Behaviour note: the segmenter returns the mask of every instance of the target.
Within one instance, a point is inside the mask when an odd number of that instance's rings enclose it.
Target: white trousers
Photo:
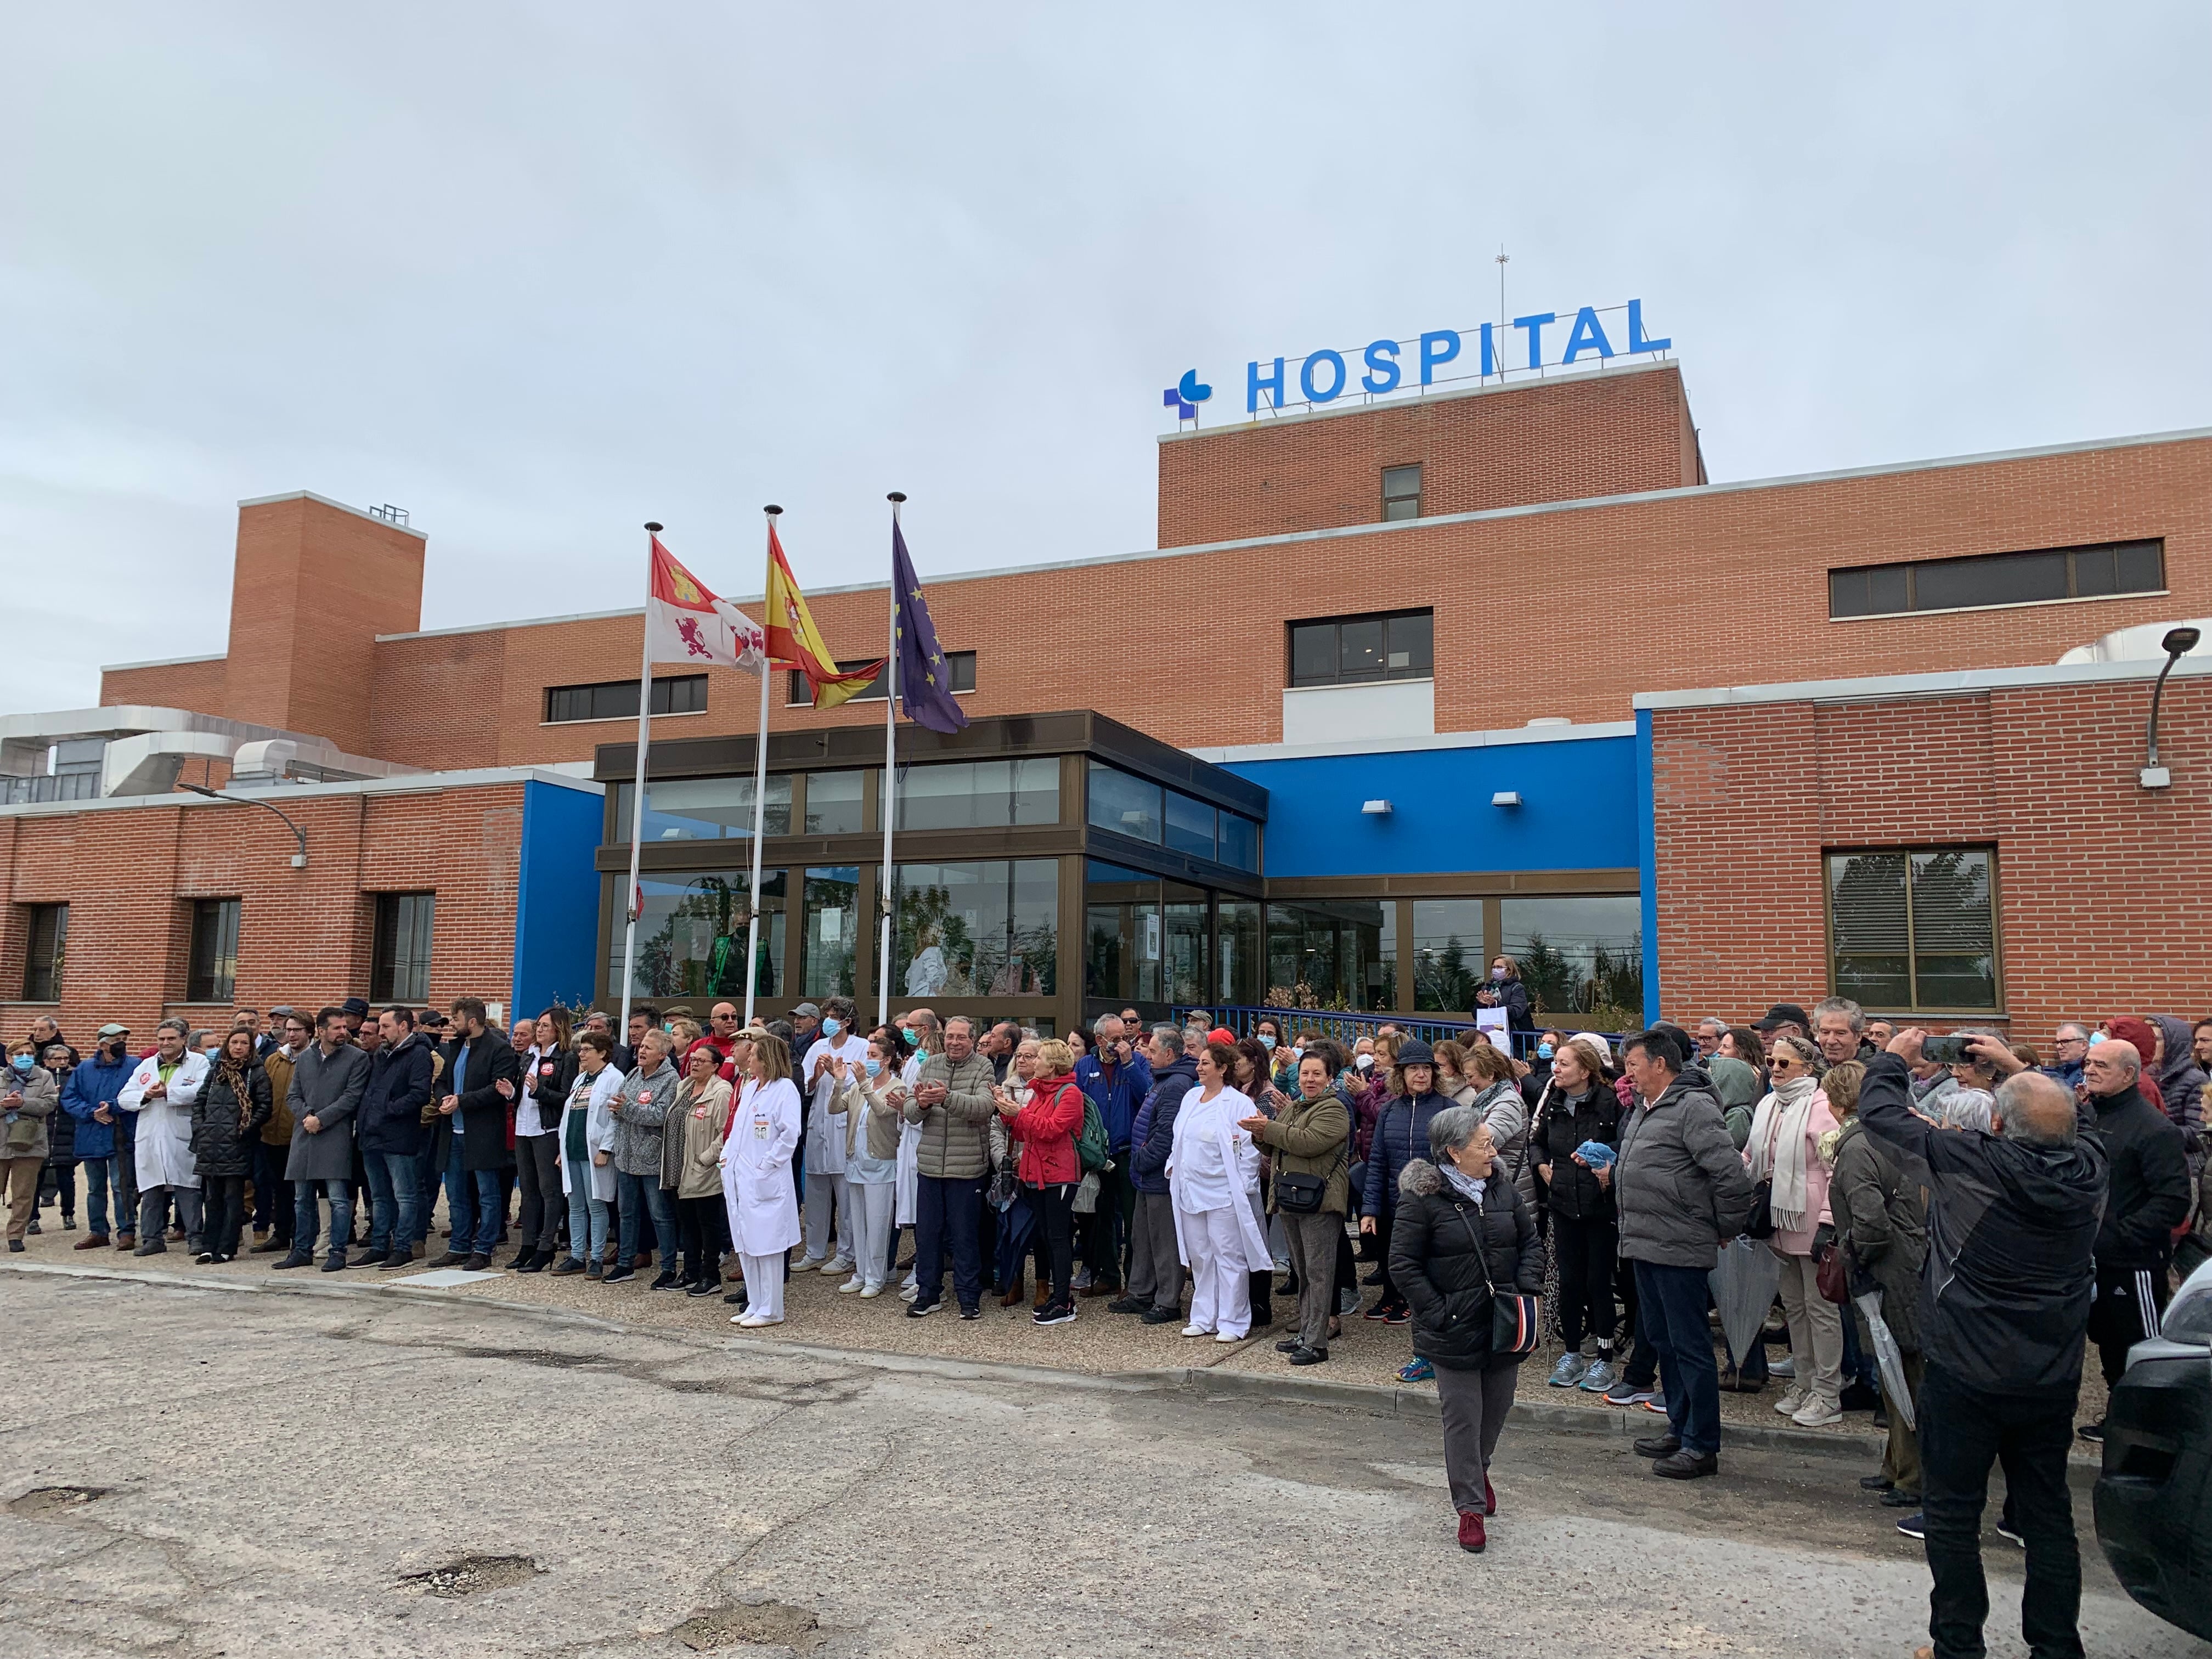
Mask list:
[[[1191,1322],[1201,1329],[1241,1338],[1249,1333],[1250,1322],[1249,1279],[1243,1264],[1245,1246],[1238,1217],[1232,1210],[1224,1209],[1182,1215],[1193,1290]]]
[[[805,1261],[818,1265],[827,1258],[843,1261],[852,1259],[852,1221],[848,1177],[842,1174],[820,1175],[810,1169],[805,1172],[803,1231]],[[833,1249],[833,1205],[835,1218],[835,1234]]]
[[[845,1210],[848,1251],[855,1262],[854,1271],[866,1285],[880,1287],[885,1280],[896,1189],[894,1182],[868,1183],[851,1182],[848,1177],[837,1177],[845,1186],[849,1207]]]
[[[787,1253],[780,1252],[772,1255],[740,1255],[738,1259],[748,1296],[747,1312],[766,1318],[781,1318],[783,1315],[784,1277]]]

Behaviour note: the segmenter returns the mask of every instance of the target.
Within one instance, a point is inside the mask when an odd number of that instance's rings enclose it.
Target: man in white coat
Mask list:
[[[766,1033],[755,1040],[750,1074],[732,1113],[720,1163],[731,1237],[745,1283],[749,1306],[731,1322],[751,1328],[782,1322],[784,1255],[802,1237],[790,1165],[800,1136],[799,1095],[791,1077],[789,1048],[779,1038]]]
[[[858,1017],[851,999],[835,995],[824,1004],[819,1039],[806,1056],[804,1082],[812,1101],[805,1127],[804,1235],[805,1248],[802,1261],[793,1265],[793,1272],[820,1269],[837,1274],[852,1272],[854,1243],[846,1171],[846,1152],[848,1128],[848,1115],[832,1110],[838,1081],[825,1062],[834,1056],[858,1067],[867,1055],[866,1040],[854,1030]],[[834,1206],[835,1244],[831,1249]]]
[[[171,1018],[157,1027],[157,1050],[141,1062],[118,1096],[117,1105],[135,1118],[134,1151],[140,1197],[137,1256],[165,1252],[169,1203],[173,1195],[179,1223],[185,1231],[187,1253],[197,1256],[201,1248],[203,1212],[196,1162],[191,1149],[191,1108],[210,1073],[207,1056],[185,1051],[190,1028],[185,1021]]]
[[[1260,1151],[1240,1123],[1257,1109],[1249,1097],[1231,1085],[1237,1052],[1224,1042],[1212,1041],[1197,1058],[1197,1084],[1184,1094],[1176,1121],[1167,1167],[1180,1256],[1189,1270],[1193,1286],[1191,1322],[1182,1334],[1188,1338],[1212,1334],[1221,1343],[1242,1340],[1250,1328],[1249,1274],[1273,1270],[1272,1256],[1251,1203],[1259,1182]]]

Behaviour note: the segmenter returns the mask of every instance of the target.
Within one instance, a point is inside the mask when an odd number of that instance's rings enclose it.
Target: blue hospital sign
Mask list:
[[[1292,404],[1325,405],[1351,392],[1378,396],[1448,380],[1491,376],[1668,350],[1672,339],[1647,335],[1641,299],[1603,311],[1626,313],[1613,325],[1622,336],[1616,343],[1596,307],[1584,306],[1565,319],[1553,312],[1526,314],[1503,326],[1486,322],[1474,330],[1426,331],[1411,342],[1377,338],[1358,351],[1353,362],[1334,349],[1321,349],[1297,359],[1249,362],[1245,378],[1247,414]],[[1192,369],[1163,393],[1164,405],[1176,410],[1178,420],[1192,419],[1213,391]],[[1442,373],[1454,363],[1462,365],[1454,374]]]

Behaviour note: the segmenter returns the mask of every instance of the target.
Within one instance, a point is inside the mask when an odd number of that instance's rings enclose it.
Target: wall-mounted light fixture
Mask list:
[[[272,804],[252,796],[229,795],[204,786],[180,783],[179,787],[188,792],[210,799],[258,805],[278,817],[293,833],[297,843],[297,850],[290,860],[292,867],[303,870],[307,864],[307,842],[303,831],[285,814]]]
[[[2139,773],[2139,785],[2145,789],[2160,789],[2171,787],[2171,770],[2159,763],[2159,718],[2164,685],[2179,657],[2195,648],[2202,636],[2200,629],[2181,625],[2168,631],[2160,640],[2167,658],[2156,679],[2148,725],[2146,763]]]
[[[1389,816],[1395,811],[1393,803],[1385,798],[1364,800],[1361,809],[1363,815],[1377,816]]]
[[[1498,791],[1492,793],[1491,803],[1493,806],[1502,808],[1518,808],[1523,804],[1522,795],[1517,791]]]

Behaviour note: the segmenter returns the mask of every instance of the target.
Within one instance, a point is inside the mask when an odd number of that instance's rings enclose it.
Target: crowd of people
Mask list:
[[[1264,1017],[1239,1034],[1206,1017],[1147,1023],[1133,1006],[1064,1038],[916,1006],[870,1031],[843,996],[748,1025],[734,1006],[634,1009],[627,1024],[556,1006],[499,1030],[474,997],[440,1012],[343,1000],[314,1010],[241,1008],[222,1032],[163,1020],[149,1045],[111,1023],[82,1055],[47,1018],[12,1044],[1,1089],[9,1249],[53,1206],[73,1231],[82,1170],[85,1250],[273,1255],[275,1269],[503,1268],[726,1299],[745,1328],[781,1323],[788,1276],[820,1271],[863,1300],[896,1290],[906,1317],[981,1317],[986,1295],[1053,1327],[1097,1297],[1108,1313],[1227,1345],[1282,1322],[1286,1365],[1322,1364],[1348,1317],[1412,1327],[1404,1381],[1435,1380],[1460,1543],[1480,1552],[1497,1501],[1487,1473],[1523,1361],[1548,1334],[1563,1350],[1546,1380],[1665,1419],[1634,1447],[1658,1477],[1694,1480],[1718,1471],[1721,1392],[1778,1389],[1774,1409],[1808,1428],[1870,1409],[1888,1436],[1883,1468],[1862,1481],[1928,1543],[1941,1640],[1980,1625],[1979,1517],[1992,1459],[2009,1474],[2002,1532],[2028,1552],[2030,1640],[2070,1625],[2080,1580],[2063,1472],[2086,1340],[2113,1383],[2132,1343],[2154,1334],[2174,1279],[2212,1254],[2197,1194],[2212,1020],[2127,1016],[2057,1026],[2048,1058],[1993,1030],[1927,1038],[1838,999],[1631,1036],[1536,1029],[1505,959],[1484,1005],[1513,1009],[1503,1047],[1480,1026],[1433,1043],[1385,1022],[1351,1040]],[[1717,1292],[1732,1273],[1781,1310],[1780,1329],[1714,1338]],[[428,1249],[440,1187],[447,1206],[444,1249]]]

